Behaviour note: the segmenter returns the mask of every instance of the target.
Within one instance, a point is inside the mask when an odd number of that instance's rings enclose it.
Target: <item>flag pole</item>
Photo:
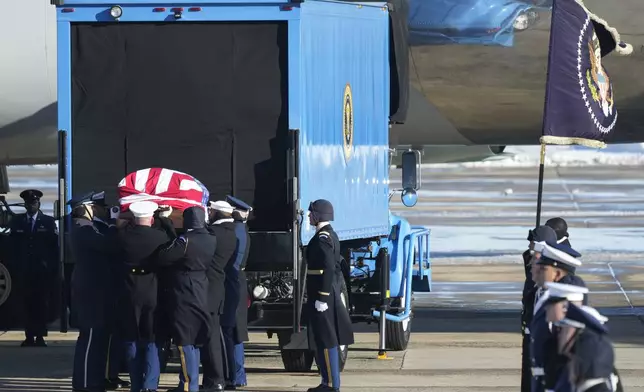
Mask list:
[[[546,148],[546,144],[542,142],[541,145],[540,157],[539,174],[538,187],[537,204],[536,223],[535,227],[539,227],[540,225],[541,212],[542,206],[543,187],[545,164]]]

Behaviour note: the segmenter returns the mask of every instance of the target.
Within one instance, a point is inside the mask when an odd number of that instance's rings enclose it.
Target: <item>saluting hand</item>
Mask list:
[[[328,304],[325,302],[321,302],[323,301],[316,300],[315,305],[316,310],[320,312],[323,312],[327,310],[328,308]]]

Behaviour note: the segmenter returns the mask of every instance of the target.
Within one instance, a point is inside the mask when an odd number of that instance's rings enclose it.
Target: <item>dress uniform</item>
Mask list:
[[[549,296],[544,280],[544,276],[540,273],[536,283],[544,288],[538,292],[533,312],[533,318],[530,325],[530,347],[532,382],[531,392],[540,392],[551,389],[555,386],[548,381],[553,379],[554,373],[558,374],[557,367],[551,368],[550,372],[546,372],[546,366],[557,360],[557,344],[556,339],[546,318],[546,309],[544,305]],[[541,256],[536,262],[538,266],[548,266],[559,269],[560,273],[554,276],[562,276],[559,280],[566,280],[581,286],[585,286],[582,279],[573,276],[575,269],[582,264],[576,257],[582,256],[573,249],[562,244],[541,242],[534,245],[539,249]]]
[[[235,209],[233,216],[235,220],[235,232],[237,239],[236,255],[234,263],[228,265],[226,272],[226,282],[231,288],[227,288],[224,309],[224,318],[228,318],[226,322],[222,322],[222,326],[232,323],[232,307],[235,306],[234,295],[229,293],[234,293],[237,297],[234,325],[233,329],[222,327],[224,336],[229,344],[234,343],[234,359],[229,358],[229,363],[235,362],[234,386],[238,387],[247,385],[247,379],[245,369],[244,342],[249,340],[247,325],[248,315],[248,288],[245,270],[250,248],[250,237],[247,224],[248,216],[252,210],[251,206],[233,196],[227,196],[227,200]]]
[[[117,318],[116,309],[109,313],[114,316],[108,320],[109,333],[107,347],[107,353],[105,377],[106,390],[115,390],[121,388],[130,388],[130,383],[120,378],[119,375],[123,358],[125,353],[124,346]],[[111,219],[108,220],[108,213],[106,208],[99,211],[95,211],[92,221],[101,234],[108,236],[113,235],[115,226]],[[112,284],[113,290],[116,295],[120,292],[122,288],[120,274],[117,267],[120,260],[116,259],[113,265],[112,275],[113,279]]]
[[[534,261],[540,257],[540,246],[536,243],[543,242],[556,242],[557,237],[555,231],[551,228],[547,226],[542,226],[530,231],[527,239],[530,243],[530,249],[526,250],[523,255],[525,274],[525,279],[522,300],[522,311],[521,315],[522,329],[522,356],[521,389],[522,392],[531,392],[531,365],[529,347],[530,349],[530,331],[529,326],[532,320],[536,297],[539,292],[539,287],[535,285],[534,278],[531,271],[534,266]]]
[[[573,385],[574,392],[615,392],[613,375],[615,357],[612,343],[608,337],[608,330],[602,322],[596,315],[570,302],[567,308],[565,318],[557,323],[561,328],[570,332],[562,335],[562,346],[565,354],[571,359],[568,368],[569,374],[568,379]]]
[[[332,204],[327,200],[319,199],[309,205],[309,224],[316,226],[316,233],[310,241],[306,250],[307,270],[307,302],[306,306],[308,338],[310,349],[315,351],[316,361],[320,369],[322,380],[320,386],[307,390],[311,392],[340,391],[339,350],[339,345],[349,345],[354,343],[351,320],[348,312],[341,302],[341,292],[336,277],[337,271],[340,267],[340,243],[337,235],[330,224],[334,217]]]
[[[169,286],[168,301],[168,310],[170,334],[180,353],[181,366],[180,381],[176,390],[184,392],[199,392],[199,374],[200,354],[198,346],[205,344],[210,334],[210,315],[208,311],[208,279],[206,275],[206,271],[212,261],[216,246],[216,239],[206,228],[206,220],[204,208],[198,207],[191,207],[184,210],[183,215],[183,228],[187,232],[170,243],[161,247],[157,256],[157,261],[161,264],[168,266],[168,282]]]
[[[79,335],[75,349],[72,385],[75,391],[105,391],[105,374],[109,336],[111,332],[110,321],[114,319],[115,299],[113,284],[114,263],[120,256],[115,228],[104,233],[99,230],[92,219],[96,210],[100,211],[104,205],[104,193],[92,192],[67,202],[72,208],[73,224],[70,228],[70,249],[75,262],[71,283],[71,298],[79,329]]]
[[[579,285],[579,281],[573,275],[569,275],[557,282],[549,282],[545,283],[545,287],[548,291],[548,296],[544,303],[543,307],[546,313],[546,320],[551,328],[553,343],[545,347],[545,351],[544,359],[545,363],[544,368],[545,372],[544,379],[545,391],[574,392],[573,386],[569,383],[569,379],[567,369],[569,358],[566,353],[562,352],[560,342],[565,336],[558,324],[565,316],[566,306],[563,304],[568,303],[581,306],[587,296],[589,290],[585,287]]]
[[[154,255],[158,248],[171,241],[166,232],[152,227],[153,216],[159,207],[156,203],[150,201],[134,202],[129,207],[136,221],[119,232],[120,245],[123,250],[123,265],[121,276],[124,282],[124,293],[119,312],[121,314],[123,338],[125,342],[132,392],[145,391],[155,391],[158,386],[160,374],[160,367],[158,351],[155,335],[155,315],[157,304],[157,292],[158,288],[155,268]]]
[[[213,259],[208,265],[207,275],[208,279],[208,308],[210,315],[210,327],[211,335],[202,353],[202,361],[204,377],[203,388],[213,390],[223,390],[228,377],[230,366],[226,363],[225,346],[220,320],[224,307],[225,285],[225,267],[234,256],[236,245],[235,228],[232,216],[233,208],[230,204],[224,201],[210,202],[210,223],[208,230],[216,239],[216,248]]]
[[[25,303],[25,339],[21,346],[46,346],[44,339],[47,334],[47,320],[52,310],[50,304],[58,273],[58,235],[57,228],[54,218],[43,214],[40,210],[40,199],[44,194],[38,190],[25,190],[19,195],[25,202],[26,213],[17,215],[11,222],[10,242],[11,246],[11,257],[16,265],[20,281],[25,289],[24,295]]]

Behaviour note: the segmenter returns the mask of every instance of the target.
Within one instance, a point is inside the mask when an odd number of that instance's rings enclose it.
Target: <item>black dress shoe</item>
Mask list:
[[[208,384],[200,386],[200,391],[206,392],[217,391],[223,391],[225,390],[224,385],[220,384]]]
[[[306,391],[309,392],[339,392],[339,389],[333,388],[333,387],[322,384],[319,385],[319,386],[312,388],[310,388]]]
[[[32,337],[31,339],[26,339],[21,343],[21,347],[31,347],[35,346],[35,341]]]
[[[226,384],[224,388],[224,390],[235,390],[237,389],[237,385],[235,384]]]
[[[34,345],[38,347],[47,347],[47,343],[45,341],[43,337],[37,337],[35,340],[35,341]]]
[[[129,388],[131,384],[127,381],[123,380],[118,377],[111,379],[107,379],[105,380],[106,390],[111,391],[109,390],[114,390],[124,388]]]

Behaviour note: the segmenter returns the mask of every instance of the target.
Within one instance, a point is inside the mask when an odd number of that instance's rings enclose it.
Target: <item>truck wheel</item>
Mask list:
[[[399,351],[406,350],[410,339],[412,319],[413,317],[413,313],[411,313],[408,319],[402,322],[395,322],[386,320],[386,335],[385,339],[387,348],[394,351]]]
[[[5,303],[8,299],[10,295],[12,287],[12,281],[11,276],[8,270],[4,265],[5,264],[0,263],[0,306]]]
[[[289,350],[281,349],[281,355],[285,370],[288,372],[309,372],[312,366],[314,358],[313,352],[309,350]]]
[[[167,368],[168,363],[172,355],[172,345],[170,340],[167,340],[163,345],[159,347],[158,354],[159,358],[160,370],[161,373],[165,373]]]
[[[340,373],[344,370],[345,365],[348,358],[349,347],[346,345],[339,345],[339,363]],[[348,291],[346,285],[345,279],[342,279],[341,284],[341,300],[343,305],[347,308]]]

